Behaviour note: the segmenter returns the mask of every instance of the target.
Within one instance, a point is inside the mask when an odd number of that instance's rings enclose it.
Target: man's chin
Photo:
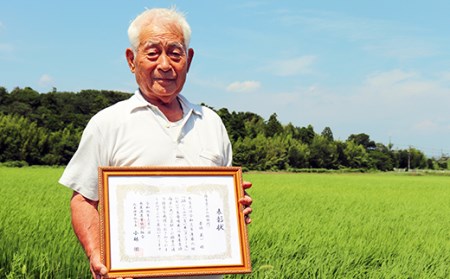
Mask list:
[[[172,92],[159,92],[153,96],[160,100],[163,103],[168,104],[174,101],[178,95],[178,93]]]

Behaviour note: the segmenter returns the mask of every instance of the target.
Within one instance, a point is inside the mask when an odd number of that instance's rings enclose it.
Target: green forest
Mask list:
[[[438,158],[429,158],[421,151],[414,148],[398,149],[393,145],[374,142],[367,133],[350,134],[345,141],[334,139],[332,129],[328,126],[320,132],[315,131],[313,126],[297,127],[291,123],[283,124],[277,119],[277,114],[273,113],[267,120],[253,112],[230,112],[227,108],[213,109],[220,115],[228,131],[233,147],[233,165],[242,166],[244,170],[273,171],[351,170],[362,171],[372,170],[389,171],[396,169],[422,169],[437,170],[448,169],[449,158],[444,155]],[[22,88],[16,87],[10,93],[5,87],[0,87],[0,164],[10,166],[43,165],[66,165],[76,150],[83,130],[89,119],[98,111],[112,104],[130,97],[130,93],[102,90],[83,90],[79,92],[58,92],[55,87],[52,92],[40,93],[29,87]]]

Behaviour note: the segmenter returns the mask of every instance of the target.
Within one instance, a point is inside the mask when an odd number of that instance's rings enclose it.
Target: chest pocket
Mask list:
[[[207,150],[203,149],[200,154],[200,159],[203,163],[204,161],[205,166],[222,166],[223,164],[223,158],[217,153],[210,150]]]

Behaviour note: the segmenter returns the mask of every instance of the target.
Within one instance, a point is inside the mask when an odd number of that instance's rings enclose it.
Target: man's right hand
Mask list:
[[[94,279],[99,279],[103,278],[103,276],[107,275],[107,269],[105,265],[103,265],[100,259],[100,255],[99,251],[96,251],[92,253],[89,258],[90,263],[90,267],[91,273]]]
[[[91,200],[76,192],[74,192],[71,201],[71,205],[72,225],[75,233],[84,249],[87,256],[90,262],[90,269],[94,279],[101,278],[107,274],[107,268],[102,264],[100,256],[99,223],[98,202]]]

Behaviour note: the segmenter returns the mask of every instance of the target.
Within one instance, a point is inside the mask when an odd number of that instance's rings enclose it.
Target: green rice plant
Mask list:
[[[254,182],[250,192],[254,200],[252,207],[254,211],[249,231],[253,271],[252,275],[234,275],[227,278],[423,278],[450,278],[450,187],[448,178],[435,176],[412,176],[388,174],[271,174],[245,174],[245,179]]]
[[[1,183],[0,188],[0,202],[1,206],[0,215],[0,278],[86,278],[89,271],[84,254],[72,231],[70,220],[70,208],[69,203],[71,195],[71,191],[59,185],[57,181],[62,172],[62,168],[0,168]]]
[[[450,278],[450,191],[449,178],[445,176],[422,175],[418,176],[390,174],[365,174],[245,173],[244,179],[252,182],[253,186],[249,191],[254,201],[253,205],[252,224],[248,225],[253,272],[245,275],[227,275],[226,278]],[[88,262],[71,228],[69,202],[72,192],[56,183],[62,172],[62,168],[0,168],[0,278],[90,278]]]

